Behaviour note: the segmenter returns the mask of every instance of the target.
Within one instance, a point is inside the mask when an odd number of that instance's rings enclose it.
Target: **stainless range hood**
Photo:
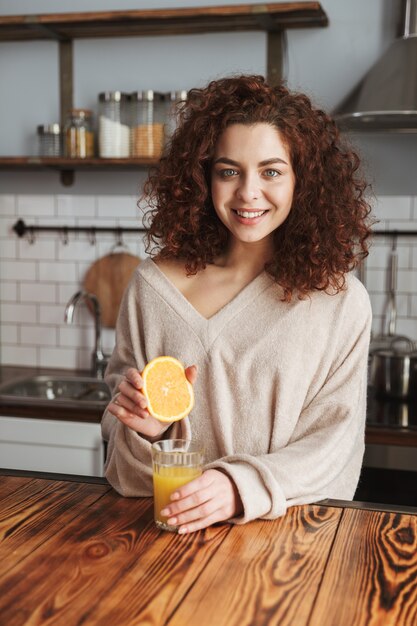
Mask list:
[[[333,114],[338,124],[342,129],[364,131],[380,130],[402,132],[417,132],[417,0],[406,0],[402,34],[400,38],[396,39],[381,58],[371,69],[355,89]]]

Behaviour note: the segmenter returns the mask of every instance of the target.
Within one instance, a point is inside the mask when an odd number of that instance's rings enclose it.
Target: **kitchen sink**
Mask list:
[[[79,406],[92,408],[96,407],[103,408],[110,400],[110,390],[105,382],[96,378],[63,376],[50,376],[40,375],[12,381],[0,385],[0,401],[8,401],[21,404],[54,404],[73,407]]]

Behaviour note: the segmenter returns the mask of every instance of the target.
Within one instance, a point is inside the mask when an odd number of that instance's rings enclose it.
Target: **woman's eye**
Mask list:
[[[267,177],[276,177],[280,175],[280,172],[274,169],[268,169],[264,171],[264,175]]]
[[[237,171],[233,169],[229,168],[228,169],[224,169],[219,172],[220,174],[223,178],[227,178],[233,176],[237,174]]]

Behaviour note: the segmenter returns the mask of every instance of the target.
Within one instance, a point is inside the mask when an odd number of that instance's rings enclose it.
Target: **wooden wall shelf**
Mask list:
[[[156,164],[158,159],[132,158],[100,158],[96,157],[92,158],[49,158],[20,156],[16,157],[9,157],[5,156],[0,158],[0,169],[16,170],[20,169],[25,170],[47,169],[64,170],[94,170],[114,168],[123,169],[135,169],[146,168]]]
[[[39,171],[52,170],[60,172],[61,183],[65,186],[70,186],[74,183],[75,171],[94,171],[113,170],[136,171],[149,168],[157,163],[157,159],[131,158],[116,158],[112,159],[92,158],[85,159],[65,158],[16,157],[0,157],[0,170],[25,171]]]
[[[256,30],[271,32],[284,29],[326,26],[329,21],[319,2],[283,2],[285,3],[245,4],[233,6],[222,6],[170,9],[73,13],[7,16],[0,17],[0,41],[15,41],[55,39],[59,41],[81,38],[187,34],[210,32]]]

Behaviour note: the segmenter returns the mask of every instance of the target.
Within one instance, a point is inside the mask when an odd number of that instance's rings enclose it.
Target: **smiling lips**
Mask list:
[[[246,224],[250,224],[248,223],[254,224],[258,222],[262,216],[266,214],[269,210],[247,210],[231,209],[236,216],[239,222]]]

